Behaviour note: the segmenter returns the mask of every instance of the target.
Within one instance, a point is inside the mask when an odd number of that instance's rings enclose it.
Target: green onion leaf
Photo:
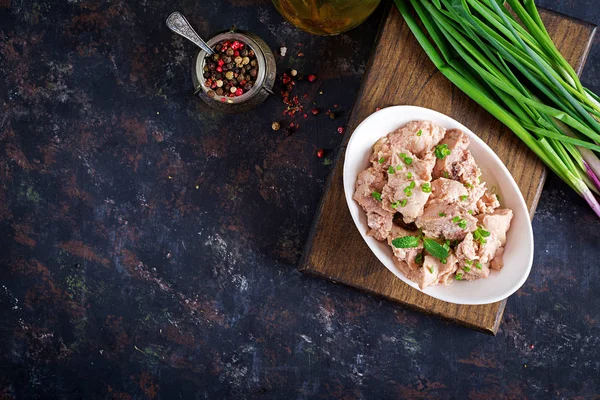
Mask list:
[[[435,148],[435,156],[439,159],[444,159],[446,156],[451,154],[451,152],[448,148],[448,146],[447,144],[443,144],[441,145],[437,145]]]
[[[382,201],[381,193],[375,191],[374,190],[371,194],[372,197],[378,201]]]

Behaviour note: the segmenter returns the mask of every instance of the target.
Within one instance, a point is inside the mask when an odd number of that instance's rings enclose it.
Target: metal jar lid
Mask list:
[[[203,49],[198,53],[192,73],[192,79],[196,94],[211,107],[220,111],[230,113],[244,112],[256,106],[261,103],[271,94],[276,75],[276,67],[274,55],[265,42],[257,36],[251,33],[232,29],[218,34],[206,42],[212,49],[219,43],[225,40],[237,40],[243,42],[254,51],[258,64],[258,71],[255,84],[248,92],[240,96],[232,97],[228,97],[216,95],[211,98],[208,94],[210,88],[205,86],[204,69],[207,54]]]

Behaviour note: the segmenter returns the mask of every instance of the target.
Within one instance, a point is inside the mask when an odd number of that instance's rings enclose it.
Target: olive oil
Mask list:
[[[308,32],[319,35],[335,35],[353,28],[362,23],[376,8],[381,0],[272,0],[278,11],[291,23],[297,27]]]

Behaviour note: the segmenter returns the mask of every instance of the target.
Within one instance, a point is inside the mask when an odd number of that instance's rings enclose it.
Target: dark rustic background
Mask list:
[[[330,166],[314,154],[321,147],[331,159],[342,138],[336,129],[345,123],[365,69],[383,8],[359,28],[337,37],[321,38],[301,32],[284,22],[268,0],[194,1],[37,1],[0,0],[0,304],[3,318],[0,328],[0,398],[148,398],[152,399],[197,398],[473,398],[592,398],[600,395],[600,261],[600,223],[585,203],[556,178],[550,176],[534,220],[536,254],[533,271],[526,285],[509,300],[499,336],[490,337],[425,316],[338,285],[301,275],[295,270]],[[288,55],[276,57],[280,73],[290,68],[319,77],[313,84],[300,80],[296,90],[307,109],[318,106],[323,112],[317,116],[286,118],[279,94],[249,113],[235,116],[213,113],[191,95],[190,67],[195,50],[192,44],[168,31],[164,23],[167,14],[179,9],[204,37],[233,25],[258,33],[274,50],[287,45]],[[599,24],[600,13],[594,0],[540,1],[544,6]],[[584,83],[599,93],[600,46],[594,46],[583,76]],[[272,121],[301,126],[272,132]],[[324,115],[327,108],[337,113],[334,121]]]

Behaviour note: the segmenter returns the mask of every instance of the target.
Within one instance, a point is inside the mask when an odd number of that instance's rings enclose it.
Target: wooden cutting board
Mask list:
[[[394,105],[415,105],[437,110],[459,121],[476,133],[495,151],[509,169],[524,195],[532,218],[547,174],[545,167],[511,132],[449,82],[434,66],[418,44],[396,8],[392,7],[382,23],[371,60],[349,120],[347,134],[339,152],[319,206],[299,268],[302,271],[354,287],[366,292],[384,297],[420,311],[443,317],[474,329],[496,334],[504,311],[506,300],[491,304],[475,306],[457,305],[437,300],[405,284],[382,265],[366,245],[353,222],[347,207],[343,191],[342,174],[346,144],[357,125],[379,107]],[[560,51],[579,73],[583,68],[595,31],[595,26],[542,9],[542,17],[550,34]]]

